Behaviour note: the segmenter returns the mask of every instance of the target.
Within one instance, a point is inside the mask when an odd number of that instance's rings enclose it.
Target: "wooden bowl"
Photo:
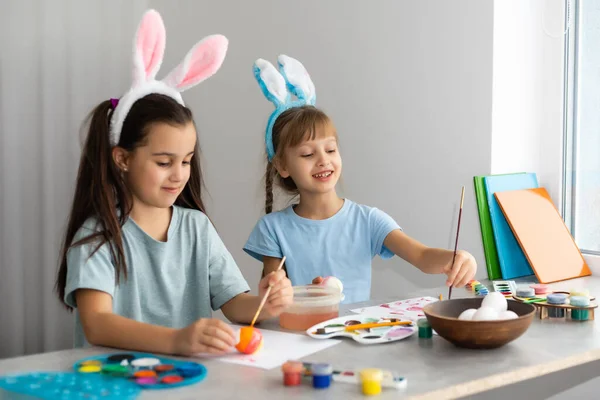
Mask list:
[[[459,299],[445,300],[429,304],[424,307],[423,311],[432,328],[442,337],[459,347],[475,349],[488,349],[500,347],[520,337],[529,327],[534,317],[536,309],[533,305],[517,302],[513,300],[508,300],[508,310],[515,312],[519,317],[515,319],[486,321],[479,321],[459,320],[458,316],[465,310],[472,308],[476,309],[480,307],[483,298],[463,298]]]

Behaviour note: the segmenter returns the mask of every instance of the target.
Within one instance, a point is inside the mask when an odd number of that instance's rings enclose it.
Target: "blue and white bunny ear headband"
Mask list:
[[[285,111],[291,108],[307,105],[315,105],[316,99],[316,94],[315,87],[305,67],[297,60],[291,57],[281,54],[278,58],[279,71],[268,61],[261,59],[256,60],[253,67],[254,75],[266,98],[274,104],[276,108],[269,119],[265,135],[265,140],[267,155],[269,162],[273,159],[275,152],[272,139],[272,132],[273,126],[277,118]],[[291,94],[295,95],[296,99],[291,99]]]

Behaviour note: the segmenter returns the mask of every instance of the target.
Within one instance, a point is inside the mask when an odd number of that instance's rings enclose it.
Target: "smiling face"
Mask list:
[[[337,137],[331,123],[317,129],[315,137],[308,139],[296,146],[285,148],[281,167],[277,168],[280,175],[284,178],[290,177],[296,185],[301,196],[303,192],[310,193],[326,193],[334,190],[342,171],[342,162],[338,147]]]
[[[191,164],[197,139],[196,130],[194,124],[190,122],[182,126],[163,123],[155,123],[150,126],[144,144],[129,152],[122,150],[116,152],[115,160],[125,173],[125,180],[133,195],[134,207],[141,205],[146,207],[163,208],[171,207],[181,193],[190,178]]]

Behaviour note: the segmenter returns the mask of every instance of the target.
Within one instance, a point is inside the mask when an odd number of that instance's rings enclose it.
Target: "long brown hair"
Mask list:
[[[268,214],[272,212],[273,202],[273,184],[276,177],[277,183],[288,193],[294,195],[298,195],[298,189],[295,183],[291,177],[284,178],[278,174],[275,164],[284,162],[284,150],[289,147],[294,147],[308,140],[314,140],[318,133],[333,125],[331,120],[322,110],[310,105],[291,108],[283,112],[276,120],[272,130],[273,146],[275,153],[272,160],[267,162],[265,178],[265,213]]]
[[[70,248],[92,242],[97,243],[92,255],[107,242],[115,265],[117,285],[122,274],[127,279],[127,267],[124,252],[121,228],[127,220],[132,208],[132,195],[112,157],[112,149],[109,139],[109,124],[112,113],[111,101],[107,100],[99,104],[90,114],[86,120],[89,124],[87,136],[81,157],[71,210],[60,256],[60,264],[55,284],[55,290],[61,302],[64,302],[65,289],[67,276],[67,253]],[[170,97],[158,94],[150,94],[135,102],[125,119],[119,141],[118,146],[130,151],[145,144],[145,140],[152,124],[165,123],[175,126],[184,126],[189,123],[193,123],[193,116],[190,109],[181,105]],[[198,210],[206,214],[202,198],[203,180],[199,160],[199,145],[197,141],[192,161],[189,180],[182,192],[175,201],[175,205]],[[98,225],[93,233],[76,242],[72,243],[77,232],[89,218],[94,218]],[[65,303],[68,310],[72,309]]]

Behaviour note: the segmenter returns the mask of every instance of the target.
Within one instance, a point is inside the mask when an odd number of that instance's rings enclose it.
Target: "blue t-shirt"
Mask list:
[[[93,289],[107,293],[112,296],[113,312],[124,317],[147,323],[174,328],[182,328],[201,318],[212,318],[212,312],[239,294],[248,292],[250,288],[207,216],[200,211],[174,206],[165,242],[155,240],[139,227],[130,217],[122,228],[123,247],[128,271],[127,278],[121,274],[119,284],[115,284],[115,263],[111,255],[108,243],[104,243],[92,256],[91,253],[98,245],[94,242],[70,248],[67,254],[67,282],[65,290],[65,302],[77,310],[74,292],[79,289]],[[89,219],[77,232],[74,242],[88,236],[98,229],[95,219]],[[75,347],[88,346],[78,312],[76,312],[75,335]]]
[[[245,252],[260,261],[266,256],[281,258],[285,255],[288,276],[294,286],[310,284],[316,276],[336,276],[344,286],[345,303],[352,303],[369,300],[371,283],[371,261],[377,255],[385,259],[393,257],[393,253],[382,244],[391,231],[402,228],[388,215],[377,208],[357,204],[345,198],[343,206],[337,213],[328,219],[320,220],[307,219],[297,215],[292,206],[278,212],[267,214],[258,221],[244,247]]]

